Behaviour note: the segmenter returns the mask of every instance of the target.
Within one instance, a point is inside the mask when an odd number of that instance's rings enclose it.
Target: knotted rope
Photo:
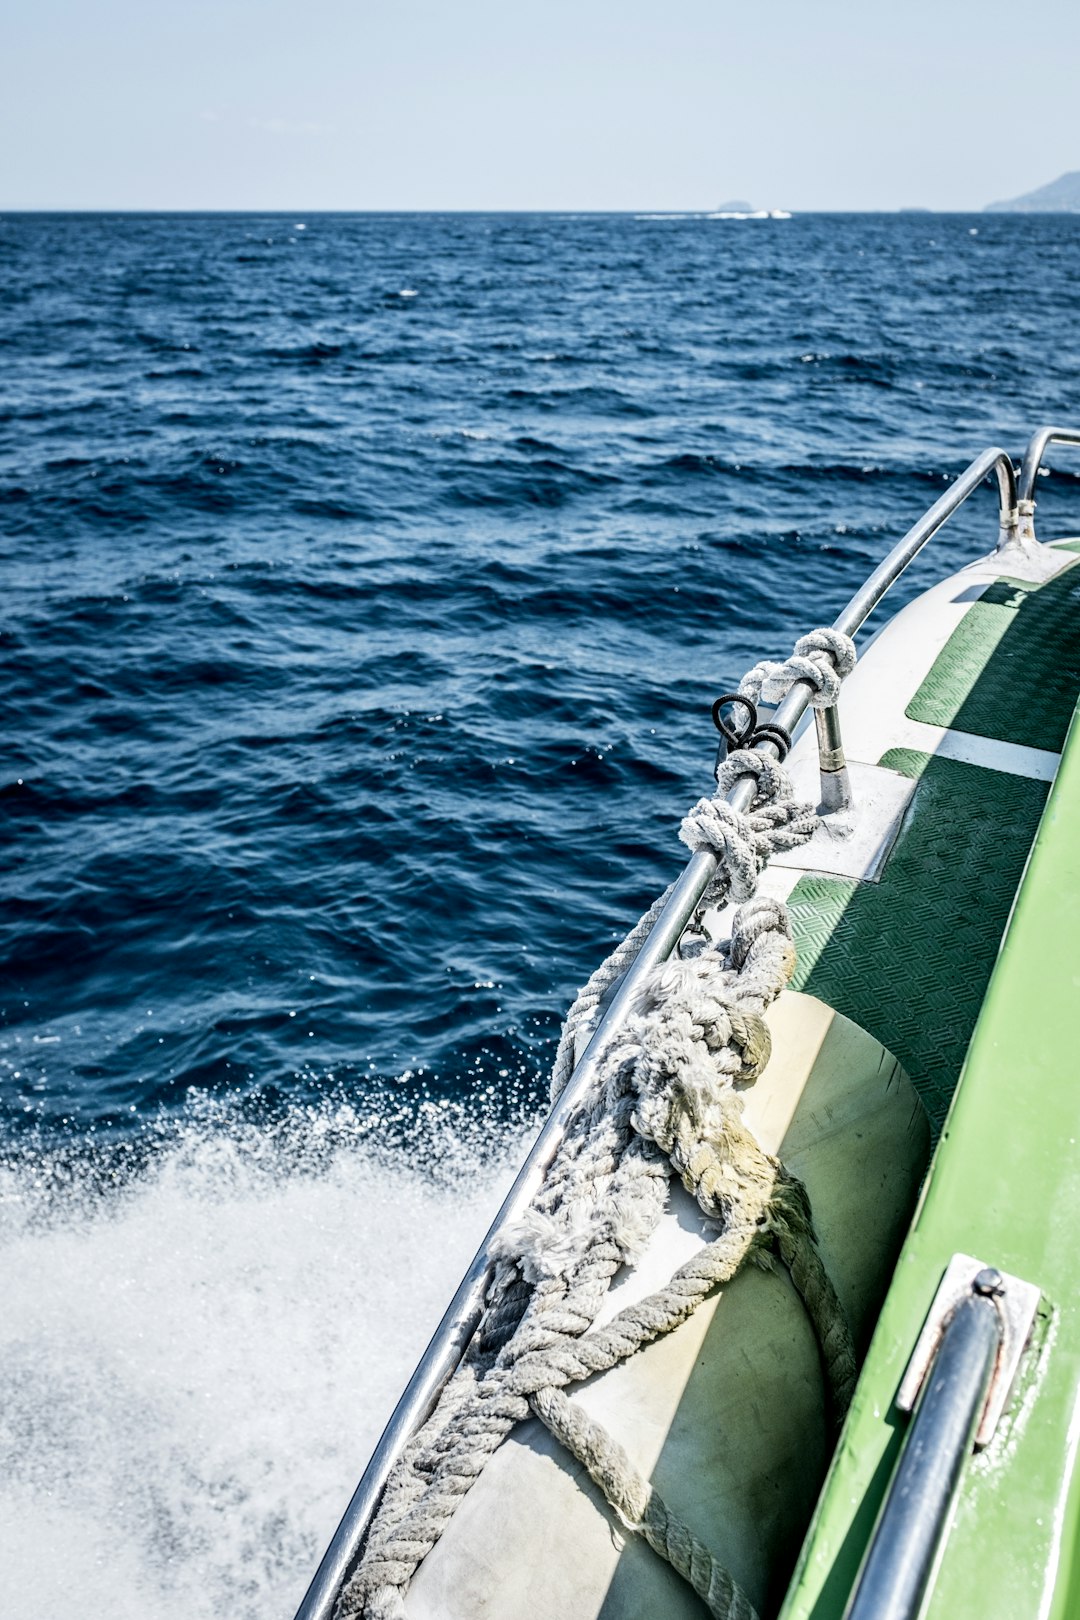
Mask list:
[[[767,755],[745,748],[734,752],[716,766],[717,797],[699,799],[684,818],[678,837],[693,850],[710,849],[719,857],[718,874],[706,895],[706,904],[727,897],[737,901],[748,899],[755,893],[760,874],[771,855],[790,850],[811,837],[818,821],[812,806],[792,803],[790,783],[785,770]],[[756,778],[755,795],[749,813],[736,812],[724,797],[740,778],[749,775]]]
[[[660,966],[645,983],[624,1026],[605,1051],[595,1092],[575,1115],[540,1191],[522,1219],[499,1235],[485,1317],[427,1424],[414,1437],[387,1484],[361,1560],[339,1602],[338,1620],[402,1620],[407,1583],[494,1451],[516,1423],[533,1411],[587,1469],[625,1527],[641,1535],[688,1580],[717,1620],[756,1620],[752,1606],[727,1572],[668,1507],[619,1446],[565,1391],[565,1386],[606,1370],[684,1320],[712,1289],[731,1280],[745,1262],[786,1267],[816,1330],[834,1414],[843,1415],[854,1387],[855,1361],[847,1324],[816,1247],[806,1190],[745,1128],[738,1089],[759,1077],[771,1052],[764,1012],[790,979],[796,960],[785,907],[752,895],[768,856],[807,840],[817,823],[811,806],[793,804],[790,782],[780,766],[755,751],[739,750],[718,768],[719,795],[748,773],[757,779],[751,808],[739,814],[722,798],[698,801],[681,825],[680,836],[691,848],[715,851],[719,867],[702,905],[730,897],[742,903],[725,948]],[[624,1309],[603,1329],[593,1326],[612,1276],[640,1253],[663,1213],[672,1168],[719,1232],[654,1295]],[[552,1078],[552,1095],[559,1095],[574,1068],[576,1044],[595,1025],[602,999],[635,958],[669,897],[668,890],[579,993],[562,1032]],[[832,690],[825,666],[846,658],[830,630],[803,639],[786,665],[772,665],[767,680],[808,679],[802,665],[813,668],[816,694]]]
[[[792,656],[783,662],[761,661],[743,676],[738,692],[756,703],[778,704],[797,681],[805,681],[813,687],[812,707],[829,708],[837,701],[842,681],[855,666],[856,650],[851,638],[831,628],[820,628],[797,640]]]

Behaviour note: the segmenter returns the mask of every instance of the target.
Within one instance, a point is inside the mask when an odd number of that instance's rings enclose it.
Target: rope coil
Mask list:
[[[769,856],[807,841],[818,823],[812,807],[794,803],[788,774],[766,755],[743,746],[719,763],[716,798],[699,800],[683,820],[679,836],[690,848],[714,851],[719,867],[702,904],[729,897],[742,903],[724,947],[663,964],[646,980],[626,1022],[603,1054],[597,1090],[574,1118],[534,1202],[522,1218],[498,1234],[485,1317],[432,1415],[411,1442],[388,1482],[359,1564],[340,1597],[336,1620],[403,1620],[406,1585],[490,1457],[514,1425],[533,1412],[588,1470],[624,1527],[640,1535],[689,1582],[717,1620],[757,1620],[748,1597],[635,1468],[620,1444],[564,1392],[566,1386],[608,1369],[684,1320],[709,1292],[748,1263],[786,1267],[815,1328],[834,1415],[843,1415],[854,1387],[855,1359],[847,1323],[818,1252],[806,1190],[743,1124],[740,1087],[756,1081],[769,1060],[771,1041],[763,1013],[791,978],[796,958],[787,911],[779,902],[753,896]],[[596,1317],[615,1272],[641,1252],[662,1216],[673,1171],[719,1233],[659,1290],[595,1329]],[[818,705],[832,701],[855,656],[848,638],[821,629],[802,639],[785,665],[756,665],[740,686],[752,703],[797,680],[813,680]],[[558,1097],[573,1070],[578,1042],[595,1026],[604,996],[632,963],[668,900],[669,888],[582,989],[564,1024],[552,1076],[552,1097]],[[748,773],[757,779],[750,810],[739,813],[721,796]]]

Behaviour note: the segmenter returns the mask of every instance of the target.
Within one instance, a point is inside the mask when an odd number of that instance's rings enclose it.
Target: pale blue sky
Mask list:
[[[734,197],[797,210],[925,206],[964,209],[1033,188],[1080,164],[1080,3],[1048,0],[1025,12],[1014,0],[795,0],[734,4],[727,0],[545,0],[529,9],[510,0],[176,0],[20,0],[4,0],[8,15],[0,34],[0,208],[505,209],[701,209]]]

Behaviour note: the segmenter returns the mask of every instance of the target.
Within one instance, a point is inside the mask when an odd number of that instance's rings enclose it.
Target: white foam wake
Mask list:
[[[347,1109],[299,1114],[284,1129],[247,1126],[214,1112],[170,1131],[138,1173],[95,1188],[39,1195],[58,1167],[32,1155],[4,1176],[0,1255],[5,1304],[0,1323],[0,1555],[7,1612],[23,1620],[49,1620],[73,1607],[85,1620],[289,1620],[392,1405],[481,1235],[523,1144],[507,1132],[483,1153],[451,1126],[430,1121],[411,1136],[411,1153],[380,1151]]]

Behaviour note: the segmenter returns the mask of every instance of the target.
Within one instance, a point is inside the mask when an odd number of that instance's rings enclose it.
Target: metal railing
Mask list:
[[[1017,528],[1017,486],[1011,458],[1001,448],[991,447],[976,458],[898,543],[853,597],[835,623],[835,627],[853,636],[909,564],[964,500],[992,473],[996,476],[999,493],[999,547],[1010,543],[1015,539]]]
[[[897,1413],[914,1412],[844,1614],[844,1620],[915,1620],[922,1610],[952,1519],[952,1510],[972,1452],[990,1444],[1010,1402],[1032,1334],[1041,1297],[1039,1286],[964,1254],[954,1254],[946,1267],[894,1400]]]
[[[1035,540],[1034,524],[1035,498],[1034,493],[1041,462],[1050,444],[1057,443],[1080,447],[1080,430],[1047,426],[1038,430],[1032,435],[1024,454],[1018,485],[1018,509],[1020,520],[1019,536],[1022,541],[1030,542]]]
[[[957,1304],[947,1322],[916,1415],[908,1435],[843,1620],[915,1620],[932,1575],[938,1551],[983,1411],[1003,1336],[1002,1319],[991,1294],[978,1291],[978,1284]]]
[[[601,1056],[625,1020],[652,970],[671,955],[717,870],[717,856],[710,852],[697,852],[689,859],[653,929],[620,984],[562,1094],[546,1120],[381,1437],[297,1613],[296,1620],[329,1620],[336,1597],[359,1553],[385,1484],[409,1441],[430,1415],[444,1386],[460,1362],[480,1320],[495,1264],[489,1256],[493,1240],[506,1226],[520,1219],[535,1196],[576,1112],[597,1081]],[[996,477],[999,494],[999,544],[1016,538],[1016,477],[1007,452],[994,446],[977,457],[889,553],[835,620],[835,629],[854,636],[896,580],[959,505],[992,473]],[[773,715],[774,724],[792,733],[808,707],[813,689],[798,681]],[[752,802],[756,778],[749,775],[738,780],[727,797],[734,808],[744,812]],[[775,742],[763,739],[754,746],[774,758],[779,757]]]

